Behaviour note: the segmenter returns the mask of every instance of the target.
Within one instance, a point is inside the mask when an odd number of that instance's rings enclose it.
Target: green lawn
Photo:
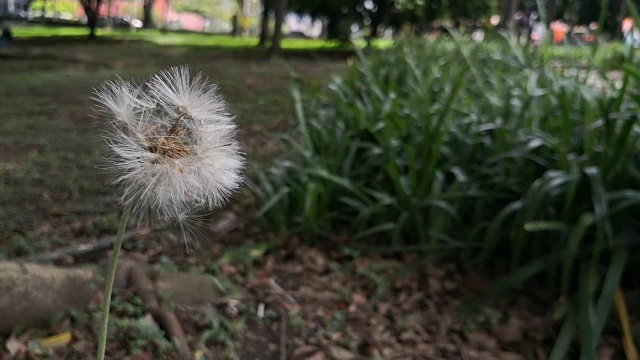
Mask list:
[[[98,29],[98,36],[116,39],[139,40],[144,40],[163,45],[202,46],[216,46],[230,48],[252,47],[257,45],[258,41],[257,37],[234,37],[226,35],[217,35],[201,33],[193,33],[163,32],[159,30],[148,30]],[[26,38],[60,36],[64,37],[83,36],[88,35],[88,29],[84,27],[55,27],[39,25],[31,26],[14,26],[13,31],[16,38]],[[284,38],[282,44],[282,48],[296,50],[329,49],[342,46],[338,42],[319,39]],[[393,41],[386,40],[379,40],[374,43],[378,47],[389,47]],[[364,41],[356,41],[357,46],[364,46]]]

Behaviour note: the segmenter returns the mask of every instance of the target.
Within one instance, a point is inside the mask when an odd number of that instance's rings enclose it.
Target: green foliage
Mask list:
[[[176,0],[171,3],[174,9],[179,12],[194,12],[210,18],[218,19],[218,21],[229,21],[234,14],[239,11],[238,4],[237,2],[229,0]]]
[[[621,69],[628,60],[628,54],[629,50],[628,46],[622,43],[612,42],[611,43],[599,44],[597,50],[594,54],[594,48],[587,46],[550,46],[544,50],[544,54],[547,59],[559,60],[565,65],[590,67],[594,66],[601,67],[606,66],[608,70]]]
[[[454,41],[405,43],[371,56],[361,56],[345,78],[333,81],[327,90],[305,95],[293,88],[297,131],[286,138],[293,153],[267,172],[259,174],[256,191],[264,204],[257,214],[281,232],[302,234],[309,241],[336,231],[346,231],[354,238],[396,249],[421,248],[427,258],[445,253],[457,256],[463,264],[494,264],[503,258],[514,272],[496,283],[487,293],[488,298],[544,274],[558,294],[572,299],[555,353],[562,358],[575,335],[579,337],[583,355],[593,354],[610,309],[613,293],[629,263],[629,252],[638,245],[640,184],[639,69],[632,64],[632,53],[624,55],[618,64],[625,70],[612,72],[591,58],[584,62],[565,62],[546,50],[523,48],[513,42],[474,44],[454,36]]]
[[[498,0],[484,1],[412,0],[290,0],[289,5],[290,10],[302,14],[307,14],[315,18],[322,18],[327,20],[327,36],[332,39],[350,35],[350,24],[356,22],[366,26],[375,26],[382,24],[399,30],[405,24],[424,25],[438,19],[476,19],[485,17],[496,13],[499,4]],[[332,28],[337,25],[341,28]]]
[[[110,317],[110,321],[115,329],[114,334],[115,340],[126,349],[128,353],[134,354],[145,351],[151,351],[158,356],[165,356],[175,351],[173,344],[166,338],[164,333],[156,323],[147,318],[126,318]]]
[[[124,350],[129,354],[134,354],[142,352],[148,352],[152,354],[156,357],[164,358],[171,354],[175,354],[176,349],[173,343],[168,340],[164,332],[154,320],[149,315],[145,316],[142,299],[132,294],[127,294],[126,298],[123,299],[116,297],[112,303],[112,310],[109,318],[110,324],[109,335],[109,343],[117,342],[119,348]]]
[[[237,340],[245,329],[245,318],[234,320],[229,319],[223,314],[213,311],[213,309],[204,309],[197,313],[195,317],[195,322],[197,325],[199,335],[196,347],[198,348],[213,344],[222,344],[226,350],[223,358],[232,358],[232,354],[237,351]]]
[[[42,11],[43,7],[46,9],[45,13],[48,15],[63,13],[70,15],[74,18],[78,18],[76,15],[81,8],[80,3],[76,0],[65,0],[53,1],[35,0],[30,3],[29,8],[35,11]]]

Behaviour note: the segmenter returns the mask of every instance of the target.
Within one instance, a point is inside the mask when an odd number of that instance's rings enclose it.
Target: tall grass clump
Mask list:
[[[337,231],[347,231],[354,240],[382,246],[392,249],[420,248],[426,257],[446,254],[458,256],[465,264],[488,264],[504,259],[513,271],[492,288],[490,295],[543,275],[557,295],[570,300],[562,331],[552,354],[556,359],[565,356],[571,340],[578,336],[582,356],[593,356],[613,299],[625,271],[631,271],[630,256],[639,243],[640,187],[640,128],[638,120],[640,69],[632,64],[632,52],[626,53],[621,70],[609,71],[602,62],[564,62],[540,49],[525,48],[509,41],[480,44],[468,42],[454,35],[452,39],[434,43],[419,41],[402,43],[387,51],[359,56],[344,78],[335,79],[327,89],[306,94],[294,88],[296,130],[286,137],[292,151],[267,171],[260,174],[256,191],[264,203],[257,214],[279,231],[303,235],[309,242]]]

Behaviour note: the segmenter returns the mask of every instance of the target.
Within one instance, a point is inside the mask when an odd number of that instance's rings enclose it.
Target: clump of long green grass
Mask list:
[[[610,72],[598,62],[565,63],[542,50],[526,48],[507,40],[501,43],[479,44],[468,42],[454,35],[453,39],[432,44],[420,41],[401,43],[390,50],[359,57],[346,76],[332,82],[327,90],[305,94],[294,88],[296,129],[287,139],[292,152],[268,171],[260,174],[256,190],[264,204],[257,214],[281,232],[300,234],[311,241],[336,231],[347,231],[353,238],[394,249],[421,248],[426,257],[447,253],[456,255],[466,264],[489,264],[505,258],[513,271],[490,290],[489,295],[524,283],[538,275],[545,275],[557,295],[567,297],[571,303],[552,356],[563,359],[577,333],[581,353],[587,357],[595,353],[599,337],[610,310],[614,291],[629,266],[629,254],[638,245],[640,190],[639,69],[633,65],[633,53],[626,53],[621,70]]]

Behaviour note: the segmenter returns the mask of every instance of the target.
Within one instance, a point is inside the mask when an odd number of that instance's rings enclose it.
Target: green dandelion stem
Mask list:
[[[104,301],[99,332],[98,347],[97,360],[104,360],[106,347],[107,333],[111,298],[118,260],[122,243],[123,243],[124,234],[130,215],[132,206],[131,202],[126,204],[121,217],[116,239],[107,275],[104,293]]]

